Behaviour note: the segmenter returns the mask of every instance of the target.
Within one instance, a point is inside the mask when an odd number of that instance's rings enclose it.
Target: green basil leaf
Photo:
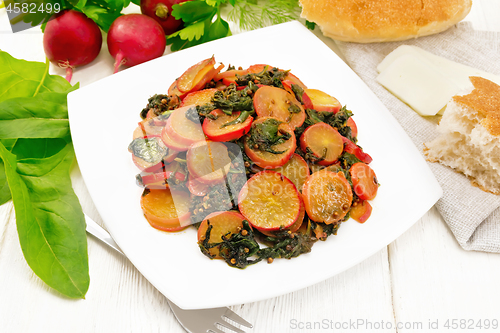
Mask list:
[[[0,87],[2,87],[0,91],[0,102],[11,98],[20,97],[31,97],[35,96],[39,93],[48,92],[68,92],[72,87],[63,77],[56,75],[48,75],[49,62],[44,63],[28,61],[16,59],[11,56],[6,52],[0,50]]]
[[[73,146],[69,143],[58,152],[50,157],[42,158],[28,158],[17,161],[16,156],[10,152],[0,143],[0,156],[4,162],[6,175],[11,189],[15,208],[17,228],[22,250],[28,264],[39,277],[50,286],[65,295],[72,298],[83,298],[89,288],[88,259],[84,217],[78,200],[72,189],[69,171],[74,159]]]
[[[0,138],[8,139],[13,138],[58,138],[70,135],[66,97],[67,93],[42,93],[32,97],[19,97],[6,100],[0,103]]]

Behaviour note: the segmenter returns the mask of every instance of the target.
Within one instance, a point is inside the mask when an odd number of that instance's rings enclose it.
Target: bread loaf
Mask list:
[[[471,0],[360,0],[299,0],[302,7],[301,16],[309,21],[316,23],[321,29],[324,35],[337,40],[363,43],[393,41],[404,40],[442,32],[463,19],[469,12],[472,4]]]
[[[438,126],[440,136],[434,140],[425,144],[424,152],[428,160],[432,162],[439,162],[463,173],[471,179],[472,184],[477,186],[486,191],[496,194],[500,194],[500,86],[486,79],[479,77],[469,77],[475,89],[470,93],[462,96],[454,96],[447,106],[443,116]]]

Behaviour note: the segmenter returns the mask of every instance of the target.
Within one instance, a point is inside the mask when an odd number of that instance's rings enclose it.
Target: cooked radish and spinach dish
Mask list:
[[[144,216],[151,226],[163,231],[174,232],[193,226],[197,228],[198,245],[202,253],[211,258],[223,259],[231,266],[242,268],[263,260],[270,262],[278,258],[293,258],[310,251],[315,242],[336,234],[341,224],[351,218],[363,224],[369,217],[373,208],[369,201],[375,198],[379,185],[374,171],[369,165],[372,159],[357,143],[358,129],[352,117],[353,113],[332,96],[318,89],[310,89],[290,71],[263,64],[252,65],[246,69],[217,65],[212,56],[192,66],[173,82],[166,92],[150,97],[146,106],[140,113],[141,118],[129,147],[133,162],[142,171],[136,176],[138,185],[144,188],[140,201]]]

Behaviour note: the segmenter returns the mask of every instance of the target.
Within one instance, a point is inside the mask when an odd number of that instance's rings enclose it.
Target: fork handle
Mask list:
[[[94,236],[112,248],[121,254],[124,255],[124,254],[116,243],[107,231],[87,215],[85,214],[86,227],[86,231],[90,234]]]

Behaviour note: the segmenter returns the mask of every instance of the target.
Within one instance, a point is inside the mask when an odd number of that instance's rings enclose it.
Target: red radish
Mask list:
[[[368,201],[364,200],[359,200],[354,202],[351,209],[349,213],[351,218],[355,220],[360,223],[364,223],[370,216],[372,211],[372,207]]]
[[[65,10],[55,15],[55,17],[47,23],[43,38],[43,43],[45,54],[50,61],[62,68],[66,68],[66,78],[70,83],[74,67],[86,65],[91,62],[96,58],[100,51],[102,43],[102,34],[97,24],[83,13],[73,10]]]
[[[161,56],[164,52],[166,45],[166,39],[162,28],[154,19],[142,14],[129,14],[118,17],[112,24],[108,32],[107,39],[108,49],[111,55],[115,58],[114,73],[116,73],[121,65],[134,66]]]
[[[141,13],[148,16],[152,18],[159,23],[162,27],[166,35],[170,35],[180,29],[182,25],[182,20],[178,20],[173,16],[171,14],[173,5],[178,4],[186,0],[141,0],[140,3]]]

